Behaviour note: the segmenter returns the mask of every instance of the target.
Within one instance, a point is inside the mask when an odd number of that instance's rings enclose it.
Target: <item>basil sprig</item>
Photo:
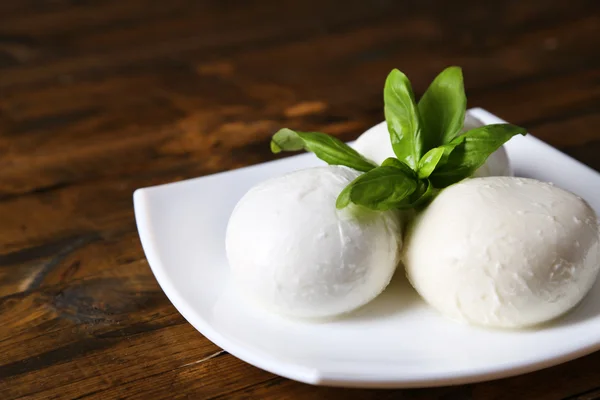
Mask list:
[[[452,140],[446,145],[439,147],[445,149],[449,154],[446,156],[444,161],[436,167],[430,177],[434,185],[439,188],[446,187],[463,179],[470,176],[480,167],[484,164],[488,157],[512,137],[519,134],[524,135],[528,132],[523,128],[509,124],[494,124],[476,128],[466,132]]]
[[[384,110],[391,143],[396,158],[388,158],[379,167],[336,138],[319,132],[297,132],[286,128],[279,131],[272,137],[271,146],[272,152],[305,150],[313,152],[319,158],[331,165],[343,165],[365,173],[354,180],[340,193],[336,202],[337,208],[344,208],[351,203],[379,211],[421,207],[425,205],[442,189],[470,176],[485,163],[486,159],[513,136],[526,133],[526,129],[510,124],[488,125],[470,130],[461,134],[466,110],[466,101],[462,72],[459,67],[449,67],[437,75],[417,105],[410,82],[403,73],[395,69],[387,76],[384,89]]]
[[[380,166],[369,171],[361,175],[348,185],[340,194],[336,202],[336,207],[340,209],[345,207],[351,202],[358,205],[364,206],[373,210],[383,211],[401,207],[407,197],[413,193],[417,187],[417,181],[414,177],[414,172],[390,166]]]
[[[395,68],[387,77],[384,88],[384,111],[393,150],[396,156],[399,160],[404,162],[414,170],[417,166],[422,154],[423,140],[421,129],[421,124],[417,107],[415,103],[413,91],[407,76]]]
[[[448,67],[437,76],[423,95],[418,104],[418,108],[424,132],[424,148],[429,150],[447,143],[459,134],[463,127],[466,110],[466,97],[464,89],[463,77],[461,68],[457,67]]]
[[[362,156],[355,150],[340,140],[334,137],[323,133],[315,132],[298,132],[285,128],[280,130],[272,137],[271,144],[271,149],[273,153],[278,153],[282,151],[297,151],[303,149],[315,153],[316,156],[330,165],[341,165],[349,167],[359,171],[366,172],[376,167],[376,165]]]

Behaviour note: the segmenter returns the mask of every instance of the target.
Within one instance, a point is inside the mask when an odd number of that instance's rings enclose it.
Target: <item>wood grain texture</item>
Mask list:
[[[136,188],[190,178],[273,159],[268,147],[269,135],[282,126],[324,131],[348,141],[382,119],[382,87],[387,72],[396,67],[409,74],[419,95],[438,71],[451,63],[463,66],[470,106],[481,106],[514,123],[528,127],[534,134],[600,171],[600,3],[596,1],[435,1],[279,1],[22,0],[0,2],[0,398],[180,399],[270,398],[275,399],[587,399],[600,398],[600,353],[529,375],[472,385],[420,390],[351,390],[314,387],[283,379],[245,364],[215,346],[187,324],[167,300],[151,274],[136,235],[131,194]]]

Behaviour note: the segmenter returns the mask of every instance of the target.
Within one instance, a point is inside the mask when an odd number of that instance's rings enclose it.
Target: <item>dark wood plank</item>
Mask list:
[[[600,3],[592,0],[561,2],[504,0],[491,3],[470,0],[405,2],[384,1],[236,1],[60,0],[0,1],[0,398],[126,398],[439,399],[597,399],[600,388],[599,353],[542,371],[508,379],[456,387],[390,391],[317,388],[277,377],[248,365],[221,351],[184,321],[162,293],[148,267],[134,227],[131,196],[136,188],[199,176],[273,159],[268,148],[269,135],[282,126],[321,130],[349,141],[382,118],[381,88],[387,72],[396,66],[408,74],[420,94],[437,71],[450,63],[463,66],[470,105],[487,108],[510,121],[526,126],[536,135],[600,171]]]

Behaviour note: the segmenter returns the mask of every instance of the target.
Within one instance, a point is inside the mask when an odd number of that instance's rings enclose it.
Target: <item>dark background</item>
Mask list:
[[[249,366],[217,348],[187,324],[167,300],[153,278],[137,238],[131,196],[134,189],[235,168],[272,159],[268,145],[270,136],[281,126],[324,131],[349,141],[382,119],[383,80],[392,68],[399,68],[411,78],[418,96],[441,69],[453,64],[464,68],[469,105],[483,107],[507,120],[526,127],[536,136],[600,170],[600,2],[596,1],[397,1],[282,1],[0,0],[0,398],[154,398],[395,399],[590,399],[600,397],[600,352],[551,369],[509,379],[459,387],[398,391],[371,391],[317,388],[283,379]]]

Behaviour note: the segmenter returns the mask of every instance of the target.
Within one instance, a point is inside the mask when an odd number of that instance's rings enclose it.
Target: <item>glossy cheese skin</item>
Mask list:
[[[356,141],[353,146],[361,154],[375,163],[380,164],[386,159],[390,157],[395,157],[391,144],[386,123],[384,122],[371,128],[362,134]],[[474,177],[495,176],[512,176],[513,172],[511,168],[508,156],[504,147],[501,147],[488,157],[485,164],[480,167],[473,175]],[[467,114],[465,120],[463,131],[464,132],[483,125],[480,121]]]
[[[382,213],[348,208],[340,211],[335,208],[336,198],[343,188],[360,174],[356,171],[342,166],[325,166],[298,171],[262,183],[250,190],[239,202],[231,215],[226,234],[226,251],[233,276],[240,289],[262,306],[285,315],[310,318],[329,317],[348,312],[365,304],[382,292],[389,282],[398,264],[401,239],[397,213],[392,211]]]
[[[587,203],[577,196],[549,184],[530,179],[505,177],[471,178],[445,189],[412,223],[407,236],[403,258],[409,280],[426,301],[448,317],[478,325],[505,328],[519,328],[533,326],[550,320],[570,310],[585,296],[595,281],[600,265],[599,231],[597,217]]]

